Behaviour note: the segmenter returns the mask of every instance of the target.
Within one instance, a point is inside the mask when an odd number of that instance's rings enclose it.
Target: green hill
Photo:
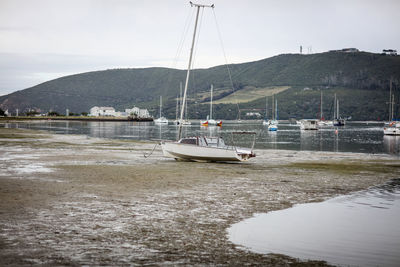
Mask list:
[[[253,62],[230,65],[234,89],[232,89],[226,66],[192,70],[189,92],[189,118],[204,118],[208,112],[209,91],[210,85],[214,84],[214,98],[217,103],[214,107],[214,116],[223,119],[233,119],[238,117],[238,104],[242,112],[240,117],[244,118],[246,111],[254,109],[264,114],[265,104],[265,96],[269,95],[268,90],[279,88],[277,95],[280,118],[285,119],[290,117],[305,118],[316,118],[319,113],[320,93],[321,89],[324,96],[324,114],[329,114],[333,101],[333,94],[337,93],[342,114],[357,120],[386,119],[388,115],[389,83],[391,76],[396,99],[399,99],[400,65],[400,56],[392,56],[362,52],[353,53],[335,52],[328,52],[317,54],[306,55],[296,54],[285,54]],[[136,106],[149,109],[153,115],[157,115],[159,96],[163,96],[163,112],[170,118],[175,118],[175,108],[180,82],[185,80],[186,71],[166,68],[145,68],[143,69],[117,69],[91,72],[68,76],[46,82],[24,90],[0,97],[0,108],[14,113],[18,107],[20,114],[31,108],[45,113],[50,110],[64,113],[67,108],[74,113],[88,112],[92,106],[111,106],[119,110]],[[232,103],[234,98],[247,99],[239,104]]]

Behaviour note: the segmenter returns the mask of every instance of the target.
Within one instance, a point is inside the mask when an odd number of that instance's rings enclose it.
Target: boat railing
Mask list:
[[[256,132],[242,131],[238,131],[236,132],[232,132],[232,140],[233,146],[237,154],[239,152],[238,149],[238,148],[235,144],[234,135],[254,135],[252,144],[251,149],[250,151],[252,152],[254,148],[256,137]]]

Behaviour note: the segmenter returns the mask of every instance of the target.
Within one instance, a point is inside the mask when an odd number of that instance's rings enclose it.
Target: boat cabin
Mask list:
[[[198,136],[194,137],[186,137],[179,140],[178,143],[183,144],[187,144],[199,146],[208,147],[224,148],[228,148],[228,146],[226,146],[224,140],[220,137],[209,137],[201,136]]]

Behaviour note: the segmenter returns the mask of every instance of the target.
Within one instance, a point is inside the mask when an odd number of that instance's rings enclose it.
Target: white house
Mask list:
[[[129,116],[135,115],[135,113],[138,117],[139,116],[140,110],[138,107],[134,107],[131,109],[125,109],[125,113]]]
[[[116,113],[114,108],[112,107],[99,107],[95,106],[90,109],[90,116],[116,116]]]
[[[138,107],[134,107],[131,109],[125,109],[125,112],[121,112],[117,111],[112,107],[99,107],[95,106],[90,109],[89,117],[90,116],[104,116],[123,117],[127,117],[136,114],[137,117],[142,118],[149,118],[151,117],[147,109],[139,109]]]
[[[125,113],[129,116],[136,114],[137,117],[142,118],[149,118],[151,117],[147,109],[141,109],[137,107],[133,107],[132,109],[125,109]]]

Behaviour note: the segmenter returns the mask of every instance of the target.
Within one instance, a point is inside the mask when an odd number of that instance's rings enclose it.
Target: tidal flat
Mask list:
[[[373,154],[280,150],[256,150],[257,157],[252,161],[236,164],[179,162],[163,157],[159,146],[147,159],[143,156],[152,152],[156,143],[94,138],[83,135],[58,135],[43,131],[0,128],[0,265],[22,266],[39,265],[69,265],[73,266],[90,265],[193,265],[208,266],[212,265],[237,266],[249,265],[298,266],[328,266],[324,261],[304,261],[277,254],[257,254],[235,245],[228,240],[227,229],[233,224],[260,213],[289,208],[296,204],[322,201],[337,196],[369,188],[400,176],[400,158],[384,154]]]

